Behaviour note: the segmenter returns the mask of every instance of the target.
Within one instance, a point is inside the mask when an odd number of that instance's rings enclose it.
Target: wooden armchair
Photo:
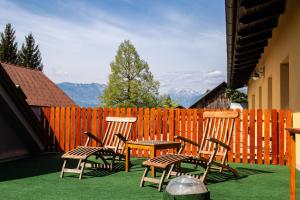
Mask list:
[[[227,170],[231,172],[236,176],[240,176],[239,175],[236,170],[230,167],[226,161],[229,149],[231,151],[230,144],[233,133],[235,122],[235,120],[238,116],[238,112],[234,111],[207,111],[203,113],[204,117],[204,129],[202,137],[200,144],[196,142],[178,135],[174,138],[181,140],[183,144],[182,147],[184,148],[187,142],[188,143],[197,147],[198,149],[198,155],[196,156],[181,155],[181,154],[164,155],[148,160],[143,163],[146,167],[145,172],[142,178],[141,182],[141,186],[143,186],[145,181],[159,184],[159,189],[160,191],[165,177],[161,177],[160,181],[154,180],[154,178],[147,178],[147,169],[152,166],[159,167],[163,169],[163,176],[165,176],[168,170],[167,179],[172,175],[178,176],[183,174],[180,169],[178,163],[183,162],[192,164],[203,167],[206,170],[202,176],[198,176],[204,183],[206,179],[208,174],[212,170],[217,170],[220,172]],[[162,166],[161,163],[165,163]]]
[[[102,141],[93,134],[89,132],[84,133],[87,137],[87,139],[84,146],[79,146],[73,150],[69,151],[62,155],[62,159],[64,160],[60,176],[62,179],[65,172],[75,173],[79,173],[79,179],[81,179],[85,167],[100,168],[107,168],[113,170],[114,163],[116,159],[122,160],[125,156],[125,144],[130,135],[133,123],[137,121],[135,117],[107,117],[106,120],[108,122],[104,137]],[[66,168],[67,161],[71,159],[78,160],[77,168]],[[87,159],[92,155],[95,155],[97,160],[99,157],[104,163],[87,163]],[[96,147],[89,146],[91,140],[96,141]],[[89,164],[89,166],[85,166]]]

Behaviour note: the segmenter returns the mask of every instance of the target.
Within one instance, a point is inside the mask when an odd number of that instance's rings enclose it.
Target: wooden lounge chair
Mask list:
[[[236,170],[230,167],[226,162],[228,151],[231,150],[230,145],[231,140],[233,133],[235,122],[235,120],[238,116],[238,112],[234,111],[207,111],[203,113],[204,117],[204,130],[200,144],[194,141],[188,139],[181,136],[174,137],[181,140],[183,144],[182,148],[186,147],[186,143],[196,146],[198,149],[198,156],[192,156],[177,154],[169,155],[164,155],[148,160],[143,163],[146,167],[145,171],[141,180],[141,188],[144,184],[144,182],[150,182],[159,184],[158,190],[161,190],[162,185],[166,175],[166,173],[168,170],[167,179],[172,175],[178,176],[185,173],[181,173],[179,165],[182,162],[194,164],[196,166],[201,166],[206,170],[202,176],[196,176],[201,179],[204,183],[210,171],[215,169],[221,172],[225,170],[232,172],[235,176],[239,176]],[[163,169],[163,173],[160,180],[153,178],[147,177],[148,171],[151,166],[157,167]],[[182,149],[179,151],[182,152]]]
[[[97,138],[96,136],[89,132],[84,133],[87,137],[87,139],[84,146],[79,146],[73,150],[69,151],[62,155],[62,159],[64,160],[62,168],[60,177],[63,178],[64,172],[77,173],[79,174],[79,179],[83,178],[82,177],[83,173],[85,167],[99,168],[103,168],[113,170],[114,163],[117,158],[121,160],[125,158],[125,144],[130,135],[133,123],[137,121],[135,117],[107,117],[106,119],[107,123],[108,121],[107,128],[104,135],[103,141]],[[67,161],[71,159],[79,160],[76,168],[66,168]],[[91,163],[87,163],[87,159],[92,155],[95,155],[97,160],[99,157],[104,163],[93,162]],[[91,140],[96,140],[96,147],[89,146]]]

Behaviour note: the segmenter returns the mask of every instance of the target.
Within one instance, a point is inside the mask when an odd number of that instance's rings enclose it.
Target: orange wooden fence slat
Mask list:
[[[169,110],[167,109],[163,109],[163,114],[162,114],[163,116],[161,124],[162,122],[162,133],[161,140],[166,141],[167,141],[168,124],[168,116]],[[162,154],[166,154],[166,152],[168,151],[164,150],[163,149]],[[171,139],[170,137],[170,141],[172,141]]]
[[[132,131],[132,135],[131,139],[134,141],[137,139],[137,122],[133,124]],[[137,108],[133,108],[132,111],[131,116],[136,117],[137,117]]]
[[[266,109],[264,112],[264,164],[270,164],[270,110]]]
[[[97,136],[100,140],[101,142],[103,139],[103,114],[102,110],[103,112],[102,108],[98,108],[97,111],[98,115],[98,119],[96,120],[98,120],[97,124],[98,122],[97,126],[98,124],[97,131]]]
[[[278,132],[279,130],[278,135],[278,147],[279,163],[280,165],[284,165],[285,164],[284,153],[285,140],[284,135],[284,112],[283,110],[279,110],[278,113]]]
[[[162,121],[163,113],[162,115],[163,111],[159,108],[157,108],[156,121],[155,130],[156,128],[155,134],[156,132],[156,140],[161,141],[162,139]]]
[[[93,112],[92,108],[88,107],[90,108],[87,108],[87,131],[92,132],[92,112]],[[93,132],[92,134],[94,134]]]
[[[109,116],[121,117],[119,116],[123,115],[121,113],[121,109],[123,108],[110,108],[109,111]]]
[[[92,111],[92,118],[91,127],[92,125],[91,130],[92,134],[96,136],[97,138],[97,108],[93,108]],[[94,146],[96,146],[96,142],[94,139],[92,142],[92,146],[96,147]]]
[[[60,146],[60,142],[61,142],[59,137],[60,123],[60,109],[61,108],[57,107],[55,109],[55,128],[54,132],[57,143],[56,144],[56,149],[57,151],[61,151]]]
[[[277,160],[278,158],[278,136],[277,127],[278,129],[277,124],[277,110],[272,110],[271,116],[272,122],[272,131],[271,129],[272,133],[272,164],[276,164],[275,165],[279,162]]]
[[[55,135],[55,108],[53,107],[51,107],[50,112],[50,125],[49,123],[50,129],[50,140],[52,140],[52,151],[56,151],[56,147],[55,147],[57,143],[57,141]]]
[[[66,108],[62,107],[60,109],[60,128],[59,133],[60,147],[62,151],[65,151],[65,109]]]
[[[116,116],[115,111],[115,109],[114,108],[110,108],[109,111],[109,116]]]
[[[150,113],[150,140],[155,140],[155,118],[156,112],[155,108],[151,108]]]
[[[155,131],[156,135],[155,133],[156,139],[157,141],[161,141],[162,139],[162,110],[159,108],[157,108],[156,111],[156,117],[155,122],[156,120],[155,129],[156,129]],[[157,155],[161,155],[161,151],[159,150],[157,153]]]
[[[120,111],[120,115],[118,116],[125,117],[126,115],[126,109],[125,108],[121,108]]]
[[[263,110],[259,109],[257,111],[257,162],[258,164],[262,164],[262,147],[263,149],[262,142],[262,111]]]
[[[243,110],[243,117],[242,122],[243,126],[242,135],[242,143],[243,141],[242,150],[242,155],[243,153],[242,157],[243,163],[248,163],[248,110]]]
[[[289,165],[290,165],[289,157],[290,155],[289,156],[290,152],[290,142],[291,144],[289,133],[286,129],[286,164]],[[292,128],[292,114],[291,110],[287,110],[286,113],[286,128]]]
[[[82,108],[81,111],[81,132],[80,130],[81,134],[81,144],[85,144],[86,139],[86,135],[83,133],[87,131],[87,112],[86,108]]]
[[[180,135],[180,122],[181,124],[180,119],[180,115],[181,111],[178,107],[175,111],[175,132],[174,136]]]
[[[133,123],[133,125],[131,129],[129,140],[135,140],[136,137],[135,134],[136,123]],[[133,114],[134,110],[130,108],[127,108],[126,111],[126,117],[130,117],[135,116],[137,116]],[[131,149],[131,153],[133,154],[130,154],[134,157],[136,157],[137,154],[136,149]]]
[[[70,149],[70,137],[71,121],[71,112],[70,107],[66,107],[65,112],[65,119],[66,117],[65,126],[65,151],[69,151]]]
[[[192,111],[193,121],[192,119],[193,124],[192,133],[192,140],[196,142],[198,141],[198,137],[197,124],[197,109],[193,109]],[[196,155],[197,153],[197,148],[194,144],[192,147],[192,155]]]
[[[255,162],[255,111],[256,110],[252,109],[250,111],[250,123],[249,121],[250,127],[250,163],[254,164]]]
[[[229,162],[233,162],[233,151],[234,153],[233,148],[234,150],[233,145],[233,137],[230,138],[230,144],[229,142],[231,150],[228,152],[228,160]],[[228,129],[229,130],[231,130],[233,128],[235,127],[231,127],[235,125],[233,124],[229,124]],[[221,123],[220,121],[219,123]],[[223,136],[222,138],[224,138]]]
[[[104,123],[103,134],[105,134],[105,130],[107,129],[108,122],[107,124],[106,117],[110,116],[109,115],[108,108],[104,108],[103,113],[103,119]],[[104,135],[103,136],[104,138]]]
[[[149,108],[145,108],[144,113],[144,140],[148,140],[150,139],[149,130]],[[148,151],[144,150],[144,152],[143,156],[148,157]]]
[[[204,129],[203,122],[204,124],[203,115],[203,109],[199,110],[197,114],[198,116],[198,143],[199,145],[202,141],[203,137],[203,127]],[[197,149],[198,151],[198,148]]]
[[[187,118],[186,127],[187,125],[186,130],[186,137],[191,140],[193,139],[192,136],[192,111],[193,110],[189,109],[187,111]],[[186,153],[189,155],[191,155],[191,144],[187,144],[186,149]]]
[[[181,125],[180,130],[180,135],[184,137],[187,137],[186,130],[186,109],[181,109],[180,115],[181,113],[181,117],[180,122],[181,120],[180,127]],[[182,152],[184,155],[186,152],[186,148],[184,148]]]
[[[81,137],[82,133],[81,132],[81,109],[78,107],[76,107],[76,125],[75,140],[75,147],[79,146],[80,144],[81,146]]]
[[[167,137],[169,141],[174,141],[175,127],[175,112],[174,108],[172,108],[168,110],[168,117],[169,115],[168,119],[167,124],[168,122],[167,131],[167,135],[165,136],[167,140]],[[173,153],[174,151],[172,150],[169,152]]]
[[[241,113],[240,109],[237,109],[237,111],[239,114],[238,118],[236,119],[235,130],[235,162],[240,163],[241,161],[240,145],[240,141],[241,127]]]
[[[137,124],[138,128],[138,140],[141,141],[143,140],[143,120],[144,120],[143,118],[144,114],[143,112],[143,108],[139,108],[138,111],[138,120]],[[142,157],[143,154],[141,153],[143,153],[141,149],[139,149],[138,152],[138,156],[141,157]]]
[[[76,108],[73,106],[71,109],[71,114],[70,118],[71,116],[70,124],[71,122],[70,135],[70,150],[75,148],[75,145],[76,141],[75,143],[76,138],[75,137],[76,123],[75,119],[76,121]]]

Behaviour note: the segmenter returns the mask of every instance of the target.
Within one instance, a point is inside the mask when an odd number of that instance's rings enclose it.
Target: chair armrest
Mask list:
[[[217,139],[209,137],[209,138],[206,139],[208,140],[215,143],[220,145],[229,150],[231,150],[230,146],[224,143]]]
[[[87,131],[83,133],[86,135],[88,135],[86,136],[94,140],[95,140],[98,144],[99,142],[102,147],[103,145],[102,141],[101,141],[94,135],[90,132]]]
[[[126,143],[127,140],[126,139],[122,134],[118,133],[114,135],[118,136],[117,137],[125,143]]]
[[[200,144],[197,143],[187,138],[180,136],[176,136],[173,138],[178,139],[179,139],[183,141],[191,144],[196,146],[200,147]]]

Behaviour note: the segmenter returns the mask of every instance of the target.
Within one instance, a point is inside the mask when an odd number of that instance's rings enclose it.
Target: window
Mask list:
[[[262,88],[260,85],[259,90],[259,109],[262,109]]]
[[[272,109],[272,77],[269,77],[268,80],[268,109]]]
[[[288,109],[289,107],[289,65],[288,63],[286,64],[281,64],[280,67],[280,103],[281,109]]]
[[[255,109],[255,95],[252,95],[251,104],[251,109]]]

